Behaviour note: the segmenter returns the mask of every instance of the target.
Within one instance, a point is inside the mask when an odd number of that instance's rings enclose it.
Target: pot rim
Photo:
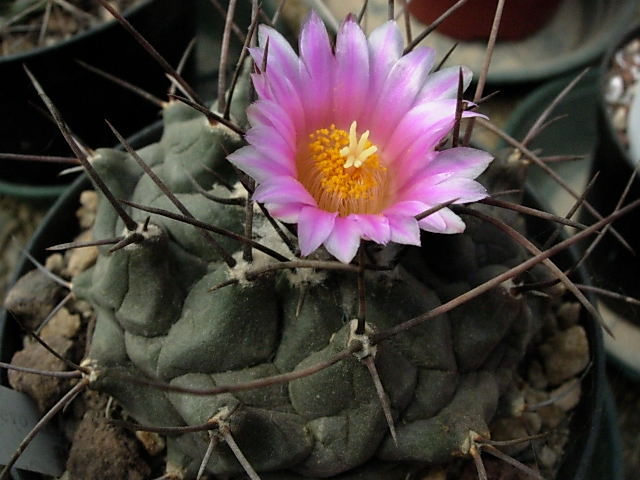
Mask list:
[[[3,63],[19,62],[22,63],[27,61],[33,57],[47,54],[80,42],[85,38],[99,33],[105,30],[114,28],[119,25],[114,17],[109,20],[104,21],[100,24],[75,34],[68,38],[55,43],[51,45],[37,47],[26,51],[0,56],[0,69]],[[147,7],[157,0],[140,0],[138,3],[125,10],[122,15],[126,18],[136,14],[141,10]]]

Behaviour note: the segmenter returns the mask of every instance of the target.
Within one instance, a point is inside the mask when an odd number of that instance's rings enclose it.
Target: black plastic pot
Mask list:
[[[47,254],[45,249],[52,245],[65,242],[77,232],[78,228],[77,220],[75,213],[78,207],[80,194],[85,190],[92,188],[90,181],[83,173],[58,197],[25,247],[28,252],[38,260],[43,262]],[[16,351],[22,348],[22,335],[17,326],[16,322],[12,321],[8,312],[3,307],[0,311],[0,361],[9,362]],[[130,138],[129,142],[136,149],[159,140],[162,133],[162,122],[157,122]],[[17,268],[9,284],[12,285],[23,275],[34,268],[33,264],[25,257]],[[34,480],[42,477],[18,470],[13,470],[13,480]],[[0,385],[8,385],[6,371],[0,368]]]
[[[595,188],[590,198],[595,206],[605,215],[613,211],[633,171],[637,167],[632,160],[628,149],[621,142],[614,128],[606,107],[605,90],[606,73],[617,50],[634,38],[640,38],[640,26],[637,26],[616,41],[605,57],[600,68],[598,91],[598,107],[597,116],[599,137],[594,157],[593,172],[600,172],[599,184],[601,188]],[[606,235],[589,260],[596,284],[640,299],[640,258],[624,249],[612,235]],[[636,251],[640,250],[640,230],[637,225],[640,220],[640,211],[634,211],[614,223],[616,229]],[[606,302],[610,307],[620,315],[640,327],[640,308],[621,302]],[[640,198],[640,181],[636,178],[624,204]]]
[[[81,60],[141,87],[145,90],[162,97],[169,84],[161,68],[123,28],[113,20],[52,46],[40,48],[25,53],[0,57],[0,77],[2,81],[0,96],[2,111],[0,118],[0,152],[71,156],[71,152],[55,126],[41,110],[43,105],[23,69],[24,64],[32,71],[77,136],[93,147],[112,145],[115,140],[103,121],[107,118],[127,137],[153,122],[157,115],[158,108],[134,94],[83,68],[75,60]],[[171,64],[175,65],[194,34],[193,0],[143,0],[125,13],[128,19]],[[62,193],[70,177],[57,178],[60,167],[40,164],[3,161],[0,177],[0,193],[26,198],[52,198]]]

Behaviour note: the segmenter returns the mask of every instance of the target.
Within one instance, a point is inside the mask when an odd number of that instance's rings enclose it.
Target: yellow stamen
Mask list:
[[[380,162],[377,146],[373,145],[368,139],[370,132],[366,130],[359,138],[357,134],[357,123],[353,121],[348,132],[333,125],[316,130],[309,135],[308,141],[299,146],[297,161],[299,179],[318,203],[319,207],[328,211],[337,212],[343,217],[352,213],[379,213],[388,204],[387,169]]]
[[[349,145],[344,147],[340,150],[340,154],[347,159],[342,167],[346,168],[355,167],[359,169],[368,158],[377,152],[377,147],[371,144],[368,139],[370,133],[368,129],[363,133],[359,140],[356,133],[357,122],[353,121],[350,127],[349,136]]]

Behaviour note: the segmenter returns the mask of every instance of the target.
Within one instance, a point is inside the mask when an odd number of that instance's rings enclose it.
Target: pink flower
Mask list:
[[[229,160],[257,181],[254,199],[265,204],[272,215],[285,222],[296,223],[302,256],[310,254],[322,245],[340,261],[347,263],[353,259],[363,238],[379,243],[420,244],[419,229],[440,233],[460,233],[466,227],[461,219],[447,207],[417,222],[415,216],[437,204],[455,199],[460,203],[478,201],[488,194],[474,179],[490,164],[491,156],[482,150],[460,147],[437,152],[436,147],[452,128],[454,123],[459,66],[429,74],[435,55],[432,49],[420,46],[403,56],[403,40],[395,22],[388,22],[378,28],[367,38],[353,17],[347,18],[338,33],[334,52],[324,25],[313,11],[301,29],[298,56],[284,38],[272,28],[260,26],[258,47],[250,50],[257,66],[262,65],[265,46],[268,40],[267,71],[253,74],[253,82],[259,98],[247,111],[251,127],[246,135],[248,145],[230,155]],[[465,88],[470,81],[472,72],[463,67]],[[466,111],[462,117],[478,115]]]

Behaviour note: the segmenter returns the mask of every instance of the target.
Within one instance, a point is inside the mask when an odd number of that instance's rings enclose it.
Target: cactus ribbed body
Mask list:
[[[371,376],[362,361],[353,356],[311,376],[264,388],[210,396],[170,393],[124,381],[112,373],[154,378],[182,387],[210,388],[302,369],[326,360],[347,347],[358,304],[357,278],[352,272],[328,271],[309,279],[283,270],[209,291],[234,275],[212,246],[191,226],[152,214],[145,240],[109,254],[104,246],[95,266],[73,281],[76,294],[91,301],[96,310],[97,322],[90,356],[98,374],[93,386],[114,396],[139,423],[158,426],[201,425],[222,412],[230,412],[227,423],[243,453],[264,479],[326,478],[404,478],[406,464],[441,462],[466,453],[470,432],[489,437],[489,424],[538,325],[544,301],[510,293],[509,285],[499,286],[470,302],[379,343],[374,360],[396,420],[397,444],[391,438]],[[410,247],[397,267],[389,271],[370,271],[365,274],[367,325],[379,332],[435,308],[522,260],[523,253],[494,228],[469,217],[467,233],[445,238],[424,234],[422,247]],[[217,195],[233,195],[216,184],[209,168],[228,176],[225,154],[238,146],[241,139],[222,126],[211,126],[200,114],[183,105],[171,102],[164,111],[165,130],[162,139],[138,152],[197,219],[242,234],[245,207],[216,203],[196,192],[189,177]],[[171,203],[126,153],[99,149],[91,162],[117,198],[171,210]],[[169,459],[193,473],[209,445],[209,435],[201,432],[178,435],[169,439]],[[221,441],[214,449],[207,470],[224,477],[244,473],[228,446]],[[124,227],[107,202],[101,202],[96,221],[94,238],[121,236]],[[285,255],[290,253],[265,233],[270,225],[256,212],[254,235]],[[241,243],[217,236],[225,251],[240,251]],[[131,209],[132,217],[143,225],[147,214]],[[257,261],[268,261],[254,251]]]

